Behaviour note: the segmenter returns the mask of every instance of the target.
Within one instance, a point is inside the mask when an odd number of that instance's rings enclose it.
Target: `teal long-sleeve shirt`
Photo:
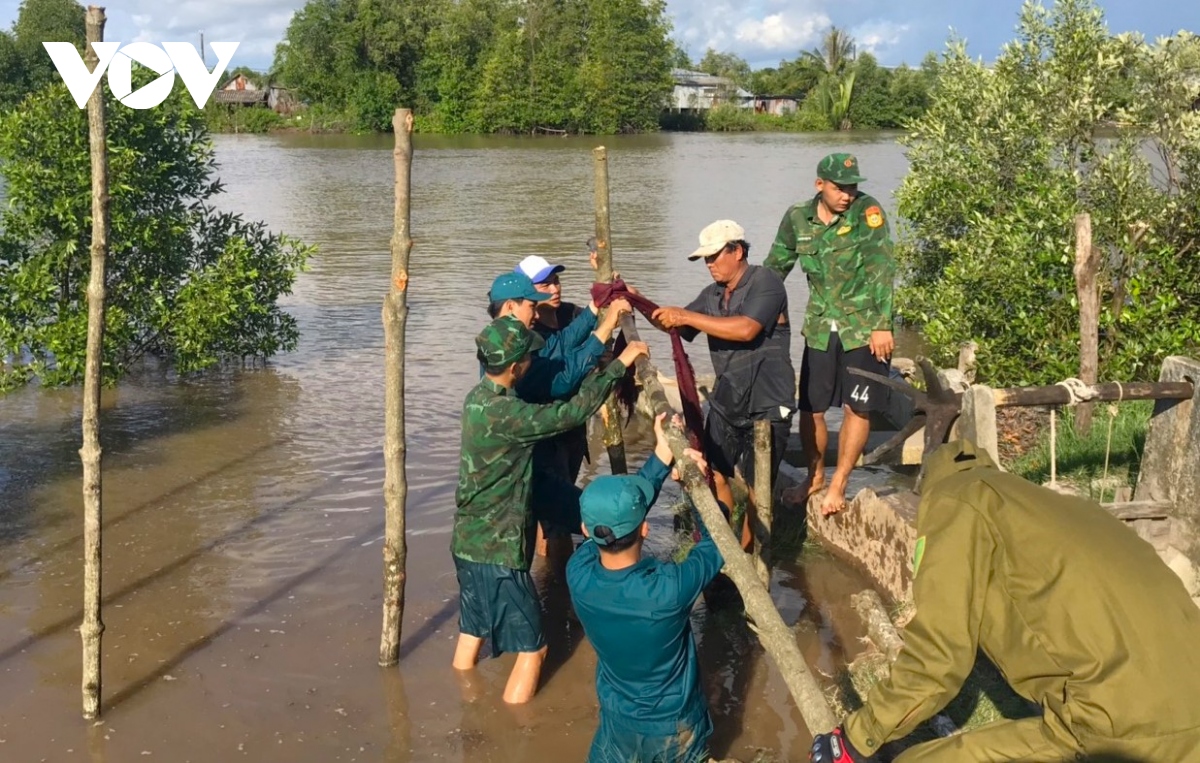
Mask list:
[[[662,562],[650,556],[623,570],[609,570],[601,564],[599,546],[588,540],[572,556],[567,567],[567,580],[575,610],[598,656],[596,686],[601,712],[608,722],[634,733],[657,736],[676,734],[680,721],[694,721],[708,711],[700,683],[697,651],[690,623],[690,612],[698,596],[719,572],[724,561],[701,521],[702,538],[682,563]],[[638,474],[660,489],[669,469],[653,454]]]

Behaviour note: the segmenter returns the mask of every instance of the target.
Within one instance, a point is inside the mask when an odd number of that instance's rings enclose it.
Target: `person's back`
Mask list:
[[[600,549],[593,543],[583,544],[568,564],[567,579],[578,616],[598,657],[597,691],[602,709],[612,712],[644,733],[674,734],[680,718],[691,718],[707,709],[699,681],[696,647],[690,625],[690,612],[700,592],[721,567],[720,556],[710,538],[705,536],[681,565],[646,557],[635,565],[621,570],[607,570],[599,562]]]
[[[598,657],[596,687],[600,706],[600,724],[589,755],[589,763],[623,763],[630,760],[653,760],[665,763],[694,763],[707,760],[707,742],[713,728],[699,678],[699,663],[688,616],[698,596],[719,571],[724,561],[706,532],[684,561],[677,564],[641,556],[642,541],[649,530],[644,518],[667,474],[671,453],[661,432],[661,416],[655,426],[658,443],[655,452],[635,477],[604,476],[592,481],[581,496],[581,511],[585,533],[591,538],[576,551],[567,564],[567,580],[576,613]]]
[[[1036,700],[1063,698],[1074,731],[1088,749],[1113,737],[1129,740],[1200,726],[1200,613],[1175,575],[1158,557],[1152,546],[1090,500],[1060,494],[995,469],[973,469],[946,479],[938,488],[978,511],[998,538],[993,562],[996,576],[988,590],[980,644],[1018,691]],[[963,510],[945,505],[944,511]]]
[[[965,441],[939,447],[927,460],[918,517],[913,592],[917,613],[906,628],[905,645],[886,680],[872,690],[864,706],[844,720],[845,738],[859,754],[834,760],[859,760],[891,740],[905,736],[956,697],[980,650],[993,662],[1018,693],[1043,707],[1042,717],[999,722],[954,737],[922,744],[907,751],[897,760],[960,761],[1111,759],[1200,763],[1200,614],[1177,577],[1160,561],[1152,547],[1093,501],[1061,494],[998,470],[986,454]]]

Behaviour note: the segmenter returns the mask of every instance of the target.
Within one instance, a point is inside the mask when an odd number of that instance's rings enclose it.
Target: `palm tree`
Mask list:
[[[840,75],[855,57],[856,43],[852,36],[846,31],[833,26],[826,32],[819,47],[801,53],[801,58],[817,66],[829,75]]]
[[[820,113],[824,114],[831,128],[835,130],[848,130],[852,126],[848,116],[851,103],[856,72],[852,70],[841,77],[833,75],[826,75],[814,92],[813,97],[818,98],[817,103]]]

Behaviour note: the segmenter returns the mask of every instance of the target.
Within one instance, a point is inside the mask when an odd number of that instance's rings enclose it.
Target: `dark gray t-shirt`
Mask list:
[[[788,318],[788,296],[783,282],[776,272],[751,264],[725,303],[725,286],[713,282],[686,309],[715,317],[748,316],[763,326],[763,331],[750,342],[730,341],[709,336],[708,341],[712,362],[717,378],[709,403],[733,425],[748,426],[755,419],[784,420],[795,410],[796,379],[790,356],[790,322]],[[681,336],[691,342],[700,332],[690,327],[680,328]]]

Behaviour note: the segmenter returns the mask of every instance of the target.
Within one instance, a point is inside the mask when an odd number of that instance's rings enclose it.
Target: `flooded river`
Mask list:
[[[512,657],[486,661],[465,681],[449,667],[457,625],[456,585],[449,550],[462,397],[478,378],[472,338],[485,321],[484,300],[491,278],[531,253],[564,263],[564,296],[581,302],[590,279],[583,247],[592,227],[592,139],[417,138],[414,166],[412,271],[407,366],[409,577],[400,669],[377,668],[381,585],[383,390],[381,300],[388,286],[393,185],[390,136],[218,136],[224,206],[321,247],[286,306],[300,320],[301,346],[261,367],[228,369],[184,379],[150,367],[104,394],[104,717],[95,727],[80,720],[81,517],[78,390],[20,390],[0,402],[0,761],[583,761],[596,721],[594,654],[567,610],[565,584],[539,561],[551,649],[540,692],[530,705],[512,710],[499,701]],[[731,217],[747,228],[753,262],[762,262],[786,206],[810,192],[816,162],[826,153],[850,145],[885,208],[907,165],[893,134],[859,135],[656,135],[609,139],[614,253],[618,271],[661,304],[687,304],[709,280],[703,265],[685,260],[701,228],[716,218]],[[694,618],[716,730],[713,753],[750,760],[760,747],[803,760],[809,739],[780,679],[733,613],[700,609]],[[827,673],[860,647],[846,595],[864,582],[832,559],[818,553],[802,565],[777,570],[773,593],[812,665]],[[670,516],[652,512],[654,547],[662,554],[670,540]],[[638,464],[651,446],[646,431],[631,426],[630,459]],[[799,273],[789,279],[793,320],[798,320],[807,296]],[[649,336],[656,360],[670,368],[664,335]],[[712,371],[701,341],[692,356],[699,374]],[[596,462],[585,472],[608,471],[594,439]]]

